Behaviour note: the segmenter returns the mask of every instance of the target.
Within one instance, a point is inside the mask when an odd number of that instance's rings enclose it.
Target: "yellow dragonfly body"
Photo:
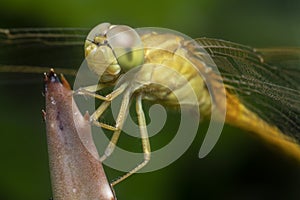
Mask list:
[[[126,27],[115,26],[106,23],[88,35],[85,46],[85,53],[90,69],[100,75],[100,86],[104,86],[118,83],[117,89],[107,96],[98,95],[86,88],[77,91],[78,94],[89,95],[104,101],[91,117],[95,124],[113,131],[114,135],[102,159],[104,159],[111,154],[117,142],[132,98],[136,98],[137,116],[138,116],[144,153],[144,162],[135,168],[122,178],[112,184],[116,184],[145,165],[150,159],[150,146],[147,133],[145,119],[141,104],[142,99],[159,102],[169,107],[177,108],[183,105],[178,103],[178,94],[184,104],[196,103],[189,98],[195,94],[201,115],[209,117],[213,108],[222,113],[226,113],[225,123],[242,128],[255,134],[277,147],[284,152],[300,161],[300,99],[300,88],[299,75],[300,49],[255,49],[242,45],[217,39],[201,38],[191,41],[179,35],[171,33],[160,33],[153,31],[142,33],[136,33]],[[69,30],[69,32],[54,29],[10,30],[3,29],[0,44],[42,43],[47,46],[83,45],[83,36],[87,30]],[[102,123],[97,120],[107,108],[112,100],[120,94],[124,95],[118,118],[114,127]],[[118,34],[128,31],[139,39],[129,44],[118,44],[111,38],[119,38]],[[36,72],[36,68],[28,66],[20,66],[12,68],[4,63],[0,71],[22,71]],[[125,78],[127,72],[137,66],[141,66],[130,80]],[[215,64],[220,73],[209,67],[211,63]],[[176,73],[184,79],[176,78]],[[189,82],[190,91],[185,84]],[[100,68],[105,64],[105,68]]]
[[[269,96],[270,100],[270,107],[274,106],[271,102],[278,101],[274,104],[280,104],[287,107],[284,109],[292,109],[296,108],[295,113],[299,108],[299,103],[295,99],[290,102],[285,100],[277,99],[277,97],[283,95],[293,88],[279,88],[272,83],[266,82],[259,83],[257,78],[253,72],[260,72],[258,67],[262,67],[272,75],[279,79],[284,77],[276,77],[275,75],[280,68],[276,69],[264,62],[262,55],[252,49],[248,49],[240,45],[233,44],[225,41],[210,39],[198,39],[197,41],[205,45],[204,48],[212,52],[211,56],[217,58],[223,56],[223,59],[234,59],[241,60],[245,66],[253,68],[239,74],[239,78],[234,76],[238,74],[230,74],[237,80],[229,80],[225,81],[226,95],[226,108],[222,108],[222,104],[218,104],[224,97],[222,91],[217,88],[221,88],[219,80],[227,79],[229,75],[220,76],[212,72],[208,73],[204,73],[206,65],[201,62],[201,57],[196,54],[192,55],[183,55],[186,59],[195,61],[198,71],[188,61],[178,59],[176,54],[159,50],[151,51],[146,51],[146,62],[153,63],[161,63],[173,69],[187,78],[192,85],[193,89],[196,93],[199,104],[199,110],[205,115],[210,115],[211,100],[202,77],[199,75],[199,71],[207,75],[206,79],[211,80],[211,84],[214,88],[214,104],[221,110],[226,110],[226,122],[230,124],[252,132],[272,143],[278,146],[282,150],[300,160],[300,150],[298,142],[294,137],[299,132],[295,132],[295,135],[288,135],[278,128],[275,123],[269,123],[272,119],[265,120],[261,118],[255,109],[248,108],[242,96],[238,96],[235,89],[241,90],[230,84],[235,81],[242,86],[248,82],[256,87],[258,91],[252,91],[250,87],[248,89],[250,99],[254,92],[264,92],[263,95]],[[174,49],[187,48],[192,49],[192,52],[196,52],[192,45],[184,47],[180,44],[184,42],[172,35],[152,35],[144,36],[143,42],[148,46],[171,45],[165,49]],[[151,95],[155,95],[154,100],[158,100],[172,106],[176,103],[176,97],[171,95],[162,95],[160,90],[157,88],[151,91]],[[155,82],[170,82],[172,75],[159,71],[153,70],[153,77],[162,80],[155,80]],[[299,123],[294,119],[286,119],[287,121],[291,120],[295,127],[293,129],[299,130]],[[296,96],[300,94],[295,86],[294,91]],[[226,68],[232,67],[232,63],[228,61]],[[153,44],[148,44],[148,37]],[[250,56],[254,56],[255,60],[251,60]],[[243,76],[245,79],[243,84],[242,80]],[[265,91],[259,91],[265,87]],[[186,90],[179,87],[176,89]],[[245,87],[244,93],[248,92]],[[251,99],[254,103],[257,100]],[[283,112],[278,115],[285,115]],[[143,76],[144,72],[139,74]],[[221,66],[221,62],[220,64],[216,66]],[[293,95],[289,93],[289,96]],[[287,105],[282,104],[287,103]]]

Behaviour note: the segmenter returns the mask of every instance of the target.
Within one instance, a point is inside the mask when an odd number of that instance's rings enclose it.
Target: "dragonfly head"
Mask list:
[[[85,46],[85,54],[86,58],[89,68],[93,71],[98,75],[101,76],[100,81],[103,82],[109,82],[115,80],[120,74],[125,72],[144,63],[144,52],[142,42],[137,32],[133,29],[127,26],[123,25],[112,25],[108,23],[102,23],[91,30],[86,39]]]

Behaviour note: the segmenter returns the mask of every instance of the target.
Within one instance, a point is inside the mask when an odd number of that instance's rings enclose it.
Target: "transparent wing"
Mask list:
[[[265,62],[276,66],[281,69],[281,71],[287,78],[291,79],[297,83],[296,85],[299,91],[300,85],[300,48],[273,48],[271,49],[257,49],[257,50],[263,57]]]
[[[52,67],[59,68],[69,68],[69,70],[60,71],[67,74],[75,73],[74,69],[79,66],[84,58],[84,41],[89,29],[79,28],[25,28],[23,29],[0,29],[0,72],[22,72],[39,73],[45,71],[45,67],[48,68]]]
[[[233,93],[238,96],[241,102],[252,111],[269,123],[276,126],[285,134],[295,139],[300,144],[300,58],[300,49],[293,49],[289,48],[283,49],[255,49],[238,44],[221,40],[205,38],[196,39],[210,55],[218,67],[228,92]]]

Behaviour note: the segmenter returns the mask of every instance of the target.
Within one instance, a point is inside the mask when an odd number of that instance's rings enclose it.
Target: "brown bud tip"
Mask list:
[[[58,76],[57,78],[57,74],[55,73],[53,68],[52,67],[48,73],[44,73],[44,82],[46,85],[49,81],[54,82],[60,82]]]
[[[69,84],[65,78],[63,74],[60,74],[61,82],[65,88],[71,90],[71,88]]]

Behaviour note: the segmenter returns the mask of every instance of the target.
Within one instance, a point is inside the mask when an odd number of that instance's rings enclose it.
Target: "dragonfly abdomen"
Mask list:
[[[227,92],[227,97],[226,122],[232,125],[249,131],[254,134],[263,139],[268,143],[273,145],[281,151],[289,155],[297,160],[300,160],[300,147],[296,140],[288,136],[283,133],[274,125],[268,123],[262,119],[256,114],[248,109],[241,103],[237,97]]]

